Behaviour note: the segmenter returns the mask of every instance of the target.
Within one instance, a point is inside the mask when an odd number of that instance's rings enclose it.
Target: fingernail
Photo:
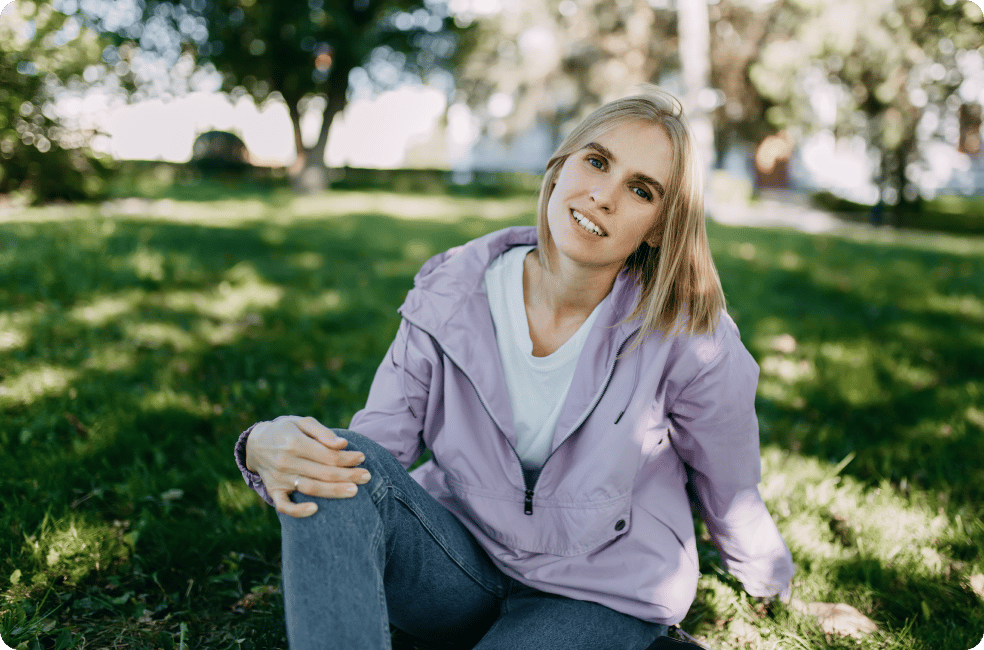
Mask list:
[[[354,485],[349,485],[344,488],[344,492],[348,494],[353,495],[357,492],[357,487]]]
[[[371,474],[368,472],[364,472],[359,476],[360,480],[364,483],[369,481],[370,479],[371,481]]]
[[[357,456],[358,460],[358,463],[361,463],[365,461],[365,455],[361,453]]]

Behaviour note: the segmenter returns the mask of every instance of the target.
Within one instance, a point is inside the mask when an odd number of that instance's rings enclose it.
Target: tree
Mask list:
[[[520,3],[508,3],[499,13],[462,15],[463,19],[475,21],[460,68],[457,86],[490,135],[507,138],[541,122],[549,126],[557,145],[568,130],[600,103],[626,93],[639,84],[657,79],[662,72],[678,69],[676,15],[668,9],[653,9],[657,2],[630,0],[616,3],[605,0],[562,1],[530,0]]]
[[[57,99],[79,91],[87,78],[96,79],[106,72],[100,55],[106,43],[77,19],[55,10],[48,4],[22,0],[7,8],[0,19],[0,184],[0,194],[20,191],[35,201],[54,199],[84,199],[100,194],[105,187],[106,167],[90,150],[90,141],[95,132],[92,126],[74,123]]]
[[[919,141],[945,130],[948,115],[956,115],[961,104],[976,100],[964,82],[974,76],[974,84],[984,84],[979,65],[966,64],[971,60],[981,63],[983,14],[974,4],[957,0],[778,0],[769,33],[756,60],[749,67],[750,79],[769,106],[764,114],[774,127],[804,134],[826,127],[838,136],[862,136],[877,157],[877,180],[884,202],[895,205],[918,202],[918,191],[913,181],[918,173]]]
[[[224,78],[223,89],[244,88],[259,102],[276,93],[284,99],[290,113],[298,159],[290,172],[299,188],[309,190],[325,188],[327,179],[324,157],[331,122],[348,103],[350,80],[355,70],[362,69],[364,78],[382,87],[394,85],[408,73],[422,77],[448,64],[457,46],[456,32],[446,6],[439,0],[308,0],[304,2],[258,2],[254,0],[153,0],[146,5],[145,22],[152,18],[168,22],[174,32],[181,34],[185,47],[196,51],[199,63],[211,62]],[[323,106],[322,122],[317,142],[308,149],[301,139],[300,119],[306,106],[317,97]]]
[[[717,155],[721,158],[734,142],[755,143],[774,133],[775,128],[763,117],[768,104],[750,79],[749,68],[756,61],[760,50],[772,31],[777,12],[777,3],[766,3],[755,0],[722,0],[710,6],[709,16],[713,32],[711,43],[711,87],[718,89],[717,106],[713,114]]]

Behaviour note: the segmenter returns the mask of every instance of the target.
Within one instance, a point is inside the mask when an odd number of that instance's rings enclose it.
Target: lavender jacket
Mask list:
[[[683,619],[695,596],[699,572],[693,521],[686,485],[689,476],[699,498],[699,511],[728,571],[739,579],[751,596],[775,596],[786,589],[794,571],[789,553],[758,492],[760,461],[757,418],[753,407],[759,368],[741,343],[735,323],[725,314],[712,336],[648,337],[636,351],[619,358],[632,344],[640,322],[625,321],[637,301],[639,286],[622,273],[587,338],[554,435],[553,450],[534,485],[526,485],[518,456],[510,402],[502,371],[482,276],[490,262],[511,246],[536,244],[535,227],[518,227],[498,231],[430,259],[420,270],[400,312],[404,320],[373,381],[366,407],[354,416],[349,427],[377,441],[408,467],[428,448],[434,456],[411,475],[469,529],[503,572],[534,588],[600,604],[641,619],[670,625]],[[237,460],[248,483],[270,502],[258,476],[244,469],[245,432],[237,446]]]

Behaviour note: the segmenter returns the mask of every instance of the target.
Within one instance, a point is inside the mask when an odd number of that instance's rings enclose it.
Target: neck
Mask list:
[[[524,291],[528,307],[535,306],[552,314],[556,322],[573,318],[585,319],[610,292],[621,268],[607,267],[587,267],[576,264],[561,256],[555,256],[550,270],[543,267],[535,250],[526,259],[524,269]]]

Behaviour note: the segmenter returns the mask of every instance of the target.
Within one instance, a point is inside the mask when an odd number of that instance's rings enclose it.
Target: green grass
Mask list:
[[[984,234],[984,196],[939,195],[931,199],[896,207],[884,206],[882,216],[882,223],[902,228],[961,234],[980,235]],[[871,222],[873,205],[858,203],[839,197],[828,191],[820,191],[811,195],[810,200],[816,207],[835,213],[841,219],[863,223]]]
[[[0,217],[0,635],[10,646],[26,648],[286,648],[279,591],[279,527],[273,512],[245,487],[232,460],[232,444],[249,423],[285,413],[307,414],[343,427],[364,401],[373,373],[397,326],[396,309],[427,256],[499,227],[532,221],[532,200],[337,192],[301,199],[276,189],[252,193],[217,192],[207,200],[122,201],[105,206],[61,206],[27,209]],[[984,635],[984,603],[970,586],[971,576],[984,573],[984,252],[982,238],[860,232],[840,237],[712,226],[710,236],[733,314],[762,370],[758,404],[763,436],[763,493],[800,567],[795,582],[799,599],[850,603],[877,622],[881,631],[861,641],[826,636],[812,620],[782,606],[764,612],[727,576],[703,533],[699,542],[703,576],[685,629],[718,647],[968,649]]]

